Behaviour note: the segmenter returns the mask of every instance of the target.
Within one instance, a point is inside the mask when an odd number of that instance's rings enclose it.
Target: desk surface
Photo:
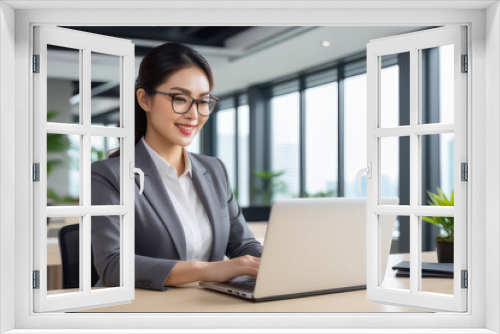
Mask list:
[[[261,302],[257,303],[200,288],[197,283],[192,283],[173,288],[164,292],[142,289],[136,289],[135,299],[129,304],[94,309],[80,312],[147,312],[157,313],[170,312],[174,313],[185,312],[222,312],[227,313],[232,312],[290,312],[423,312],[421,311],[407,308],[370,303],[366,297],[366,290],[361,290],[350,292],[329,294],[284,300]],[[409,278],[396,278],[391,266],[407,258],[409,254],[396,254],[390,256],[387,277],[391,280],[391,287],[408,288]],[[425,286],[432,287],[433,292],[453,293],[453,279],[444,279],[424,278]],[[423,254],[425,261],[431,261],[436,257],[435,252]]]

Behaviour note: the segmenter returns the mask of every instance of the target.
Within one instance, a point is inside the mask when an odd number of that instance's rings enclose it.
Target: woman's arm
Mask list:
[[[226,255],[230,258],[240,257],[244,255],[251,255],[256,257],[260,257],[262,252],[262,246],[259,241],[256,240],[253,234],[248,227],[248,225],[242,213],[242,211],[233,194],[228,176],[227,170],[223,162],[217,158],[221,165],[225,176],[227,209],[228,211],[230,222],[230,232],[229,239],[226,251]]]
[[[111,287],[120,285],[120,216],[116,215],[110,215],[106,216],[92,216],[92,224],[91,233],[94,264],[100,279],[99,286],[104,286]],[[120,199],[119,176],[115,174],[114,169],[110,165],[114,162],[108,161],[101,161],[92,164],[92,172],[91,195],[92,205],[120,205]],[[135,254],[135,287],[165,290],[164,282],[179,261],[179,260],[150,257]],[[119,166],[119,159],[116,164]]]
[[[174,286],[199,281],[205,281],[222,282],[227,281],[237,276],[246,275],[256,276],[260,265],[260,258],[248,255],[225,261],[212,262],[190,261],[179,261],[172,270],[164,285],[167,286]]]

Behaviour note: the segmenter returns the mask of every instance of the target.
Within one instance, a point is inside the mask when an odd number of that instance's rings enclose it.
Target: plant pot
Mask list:
[[[436,241],[437,251],[438,262],[441,263],[453,263],[454,261],[454,243],[450,242]]]

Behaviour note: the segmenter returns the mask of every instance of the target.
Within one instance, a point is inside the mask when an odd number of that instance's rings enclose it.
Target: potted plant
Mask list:
[[[277,179],[283,175],[286,171],[279,171],[275,172],[266,170],[254,170],[253,173],[260,181],[259,186],[251,185],[250,193],[260,195],[261,205],[262,206],[254,205],[248,207],[242,208],[243,214],[247,221],[267,221],[269,218],[273,195],[280,193],[284,193],[286,190],[286,182],[277,180]]]
[[[441,228],[441,235],[436,238],[436,245],[438,261],[440,263],[453,263],[454,255],[454,217],[422,217],[422,219]],[[454,191],[450,192],[452,193],[449,199],[438,186],[436,194],[429,191],[427,191],[430,199],[428,202],[431,206],[454,206]]]
[[[272,197],[276,194],[286,192],[286,183],[277,179],[285,173],[285,170],[276,172],[264,170],[254,170],[253,174],[262,180],[262,189],[259,189],[253,186],[251,187],[253,193],[261,194],[263,201],[263,206],[271,206]]]

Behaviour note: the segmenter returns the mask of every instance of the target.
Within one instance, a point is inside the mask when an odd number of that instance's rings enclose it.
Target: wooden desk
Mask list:
[[[366,290],[361,290],[350,292],[329,294],[284,300],[261,302],[256,303],[227,295],[200,288],[197,283],[192,283],[173,288],[164,292],[142,289],[136,289],[135,299],[129,304],[94,309],[80,312],[108,312],[113,313],[118,312],[137,313],[146,312],[150,313],[177,312],[221,312],[225,313],[244,312],[350,312],[424,312],[420,310],[370,303],[366,297]],[[408,258],[408,254],[395,254],[390,256],[388,270],[386,274],[391,287],[404,288],[409,287],[409,278],[395,278],[395,272],[390,267]],[[453,293],[453,279],[442,279],[424,278],[425,285],[434,287],[434,292]],[[436,257],[435,252],[428,252],[423,255],[425,261],[431,261]]]

